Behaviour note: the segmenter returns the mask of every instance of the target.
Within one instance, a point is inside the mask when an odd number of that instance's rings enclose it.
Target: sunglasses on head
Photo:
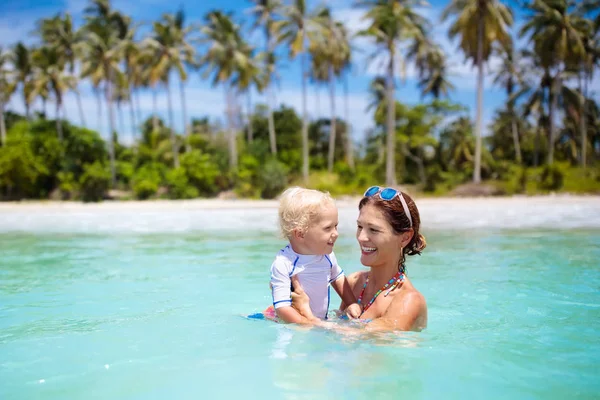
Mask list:
[[[408,206],[401,192],[395,189],[388,187],[384,188],[377,186],[373,186],[365,190],[364,197],[372,197],[378,195],[382,200],[389,201],[393,200],[396,196],[399,198],[405,213],[408,218],[411,229],[413,225],[412,218]]]

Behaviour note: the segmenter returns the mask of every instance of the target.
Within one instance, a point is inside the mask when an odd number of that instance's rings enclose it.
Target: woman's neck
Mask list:
[[[398,263],[393,264],[391,263],[379,267],[371,268],[369,280],[373,282],[374,287],[379,288],[384,286],[392,277],[398,273]]]

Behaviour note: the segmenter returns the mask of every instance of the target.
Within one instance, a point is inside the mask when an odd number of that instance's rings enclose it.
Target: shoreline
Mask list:
[[[277,208],[279,203],[277,199],[269,200],[237,199],[223,199],[213,198],[211,199],[170,200],[116,200],[112,200],[95,203],[87,203],[75,201],[29,200],[10,202],[0,202],[0,212],[12,211],[39,210],[47,211],[51,210],[72,211],[84,210],[88,211],[99,210],[134,209],[138,210],[205,209],[252,209]],[[522,202],[529,203],[559,203],[563,204],[576,203],[593,203],[600,202],[600,195],[550,194],[552,195],[528,196],[523,195],[515,196],[471,197],[414,197],[418,205],[435,205],[466,204],[475,203],[480,206],[486,204],[492,205],[516,203]],[[357,205],[361,197],[342,196],[336,199],[338,207],[353,207]]]

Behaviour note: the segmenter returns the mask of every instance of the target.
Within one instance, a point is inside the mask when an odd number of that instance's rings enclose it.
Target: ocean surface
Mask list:
[[[593,399],[600,395],[600,199],[524,199],[501,201],[424,201],[420,206],[427,247],[421,256],[408,258],[407,273],[429,303],[429,326],[424,332],[369,335],[357,327],[356,332],[341,334],[331,330],[305,328],[246,318],[270,305],[269,267],[275,254],[285,243],[277,237],[275,208],[202,209],[187,202],[166,206],[17,207],[0,209],[0,399],[207,399],[220,398],[303,399],[341,398],[346,399],[400,398],[423,399]],[[340,211],[340,237],[334,249],[346,273],[362,270],[355,235],[356,207],[343,205]],[[332,291],[332,309],[339,303]]]

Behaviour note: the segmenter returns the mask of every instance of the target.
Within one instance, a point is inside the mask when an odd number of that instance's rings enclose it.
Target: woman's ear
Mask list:
[[[403,249],[404,248],[409,244],[412,239],[414,235],[414,233],[413,229],[411,229],[407,231],[402,233],[400,236],[400,245]]]

